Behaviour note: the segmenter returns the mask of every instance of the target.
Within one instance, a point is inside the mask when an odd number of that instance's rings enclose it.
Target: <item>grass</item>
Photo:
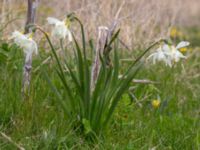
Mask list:
[[[140,150],[145,149],[172,150],[196,150],[200,149],[200,95],[200,77],[199,73],[200,67],[199,63],[200,61],[199,48],[193,30],[190,30],[191,34],[188,38],[192,40],[192,51],[188,51],[189,58],[180,63],[175,67],[171,69],[166,67],[162,64],[153,65],[146,63],[144,68],[139,73],[136,78],[143,79],[148,79],[159,82],[158,84],[132,84],[137,87],[134,93],[137,99],[131,99],[128,94],[124,94],[116,110],[104,137],[100,138],[98,142],[94,144],[88,142],[80,135],[75,131],[71,129],[71,122],[63,113],[62,108],[58,104],[56,96],[53,93],[40,70],[32,73],[32,77],[30,99],[27,101],[22,101],[21,92],[21,88],[23,57],[21,50],[17,49],[14,45],[1,43],[0,50],[0,131],[12,138],[12,141],[20,145],[26,149],[42,149],[46,150],[57,149],[102,149],[131,150],[136,149]],[[45,67],[53,83],[57,85],[61,91],[64,90],[57,76],[54,64],[51,62]],[[16,149],[16,146],[1,136],[0,137],[0,149],[5,150],[9,150]],[[33,68],[36,68],[48,55],[41,50],[40,57],[34,57]],[[151,102],[153,99],[157,99],[158,95],[162,101],[160,107],[156,109],[152,107]],[[124,58],[130,55],[123,54]],[[127,63],[123,63],[125,68]]]

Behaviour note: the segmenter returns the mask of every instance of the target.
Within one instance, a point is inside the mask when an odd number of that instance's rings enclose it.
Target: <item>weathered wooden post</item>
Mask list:
[[[31,26],[30,28],[29,26],[30,24],[34,24],[35,23],[36,15],[36,10],[38,6],[39,1],[37,0],[27,0],[28,4],[27,14],[27,18],[25,28],[25,33],[28,33],[32,32]]]
[[[117,25],[118,25],[118,18],[123,6],[124,6],[125,2],[125,0],[123,0],[123,1],[120,6],[115,16],[114,20],[109,28],[104,26],[100,26],[98,29],[98,34],[96,50],[95,57],[92,68],[91,83],[91,88],[94,89],[95,85],[99,72],[101,64],[100,63],[100,55],[105,56],[106,58],[106,65],[110,66],[110,58],[109,54],[111,50],[111,48],[109,47],[107,47],[108,42],[110,41],[113,34],[115,30]]]
[[[95,51],[96,49],[95,53],[95,57],[92,68],[92,76],[91,80],[92,78],[91,85],[92,89],[94,88],[95,84],[96,81],[99,73],[100,65],[100,55],[103,55],[104,50],[107,40],[109,34],[109,30],[108,28],[104,26],[100,26],[98,29],[98,33],[97,44]]]
[[[24,100],[28,95],[29,97],[30,87],[31,76],[32,62],[32,54],[30,55],[24,56],[26,57],[25,60],[24,68],[23,73],[22,93]],[[32,33],[32,27],[29,26],[30,24],[34,24],[35,22],[36,14],[36,10],[38,6],[38,2],[40,1],[36,0],[28,0],[27,3],[28,1],[27,17],[25,28],[25,34]]]

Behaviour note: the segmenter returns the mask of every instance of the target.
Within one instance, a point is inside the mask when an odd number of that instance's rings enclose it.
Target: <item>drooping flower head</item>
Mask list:
[[[65,19],[62,21],[59,20],[59,19],[51,17],[48,17],[47,20],[49,24],[54,25],[54,27],[52,31],[52,36],[59,39],[65,39],[67,35],[69,41],[71,42],[73,40],[71,32],[69,29],[70,23],[69,19]]]
[[[22,48],[26,56],[30,56],[28,57],[32,56],[33,53],[38,54],[38,48],[36,43],[32,38],[32,34],[22,34],[22,33],[18,31],[14,31],[12,34],[12,37],[10,38],[14,39],[14,42],[21,48]]]

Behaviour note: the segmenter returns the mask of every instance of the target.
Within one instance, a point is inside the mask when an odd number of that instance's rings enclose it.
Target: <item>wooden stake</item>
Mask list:
[[[32,54],[30,55],[26,55],[23,74],[23,79],[22,83],[23,85],[22,90],[22,94],[24,99],[29,96],[30,90],[31,73],[32,65]],[[32,32],[32,28],[28,25],[33,24],[35,23],[36,13],[36,9],[38,5],[38,0],[28,0],[28,6],[27,15],[27,19],[25,27],[25,34],[30,33]]]
[[[36,15],[36,10],[38,6],[39,1],[37,0],[28,0],[28,4],[27,17],[25,28],[25,35],[27,33],[31,33],[32,32],[32,28],[29,27],[30,24],[34,24],[35,23]]]

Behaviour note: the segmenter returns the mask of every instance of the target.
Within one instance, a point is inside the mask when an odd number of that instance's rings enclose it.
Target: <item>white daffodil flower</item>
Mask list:
[[[178,46],[176,46],[176,47],[172,45],[173,46],[166,45],[166,43],[164,47],[163,45],[163,51],[164,49],[166,56],[167,54],[167,58],[170,63],[169,67],[170,66],[171,67],[174,62],[176,63],[177,61],[178,63],[181,58],[186,58],[186,56],[185,56],[178,50]]]
[[[24,52],[27,57],[30,56],[28,57],[32,56],[33,51],[36,54],[38,54],[38,50],[36,42],[31,38],[31,34],[23,34],[18,31],[14,31],[12,34],[12,37],[10,38],[14,39],[14,41],[18,46],[22,48]]]
[[[69,29],[69,24],[66,19],[62,21],[61,21],[57,19],[52,17],[48,17],[47,19],[48,23],[54,25],[54,27],[52,31],[52,36],[59,39],[65,39],[66,37],[67,36],[68,36],[68,40],[71,42],[73,40],[71,32]]]
[[[152,58],[154,65],[156,61],[164,61],[166,65],[172,67],[173,64],[179,62],[180,59],[185,58],[187,57],[185,56],[178,50],[185,47],[189,45],[190,43],[186,41],[183,41],[181,42],[176,46],[165,44],[164,45],[159,47],[156,51],[156,52],[150,55],[147,59],[148,59]]]
[[[148,59],[152,59],[153,60],[153,64],[157,63],[155,62],[158,61],[164,61],[166,65],[167,64],[169,63],[166,55],[164,51],[163,50],[162,46],[160,46],[156,51],[156,52],[150,55],[147,59],[148,61]]]
[[[176,47],[176,49],[184,48],[185,47],[190,45],[191,44],[187,41],[181,41]]]

